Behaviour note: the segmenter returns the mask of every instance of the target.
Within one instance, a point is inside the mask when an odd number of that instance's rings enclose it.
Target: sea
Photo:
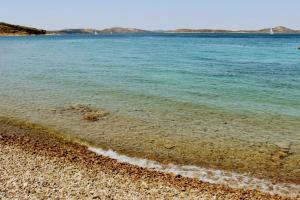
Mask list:
[[[242,187],[275,193],[298,196],[300,189],[300,90],[300,35],[237,34],[165,33],[148,34],[76,35],[57,35],[10,37],[0,37],[0,117],[19,120],[43,125],[87,142],[91,150],[118,160],[158,170],[179,174],[213,183],[227,184],[232,187]],[[87,115],[97,115],[89,121]]]

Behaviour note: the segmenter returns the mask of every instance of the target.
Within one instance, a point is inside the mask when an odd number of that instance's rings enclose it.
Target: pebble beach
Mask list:
[[[0,131],[0,171],[0,195],[1,199],[289,199],[289,198],[276,195],[274,196],[257,191],[238,189],[234,189],[224,186],[205,183],[197,180],[154,171],[124,163],[120,163],[115,160],[95,154],[89,151],[87,147],[67,140],[46,132],[44,129],[31,129],[27,126],[18,126],[7,123],[0,122]]]

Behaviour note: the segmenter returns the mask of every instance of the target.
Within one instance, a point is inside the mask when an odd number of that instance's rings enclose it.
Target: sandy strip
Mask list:
[[[256,191],[249,191],[238,189],[233,189],[220,185],[214,185],[183,177],[153,171],[127,164],[119,163],[115,160],[97,155],[89,150],[84,146],[63,140],[42,130],[33,130],[0,123],[0,199],[53,199],[57,198],[62,199],[288,199],[280,196],[273,196]]]

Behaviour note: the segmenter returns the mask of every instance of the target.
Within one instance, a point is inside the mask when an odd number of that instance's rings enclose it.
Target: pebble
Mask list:
[[[19,129],[12,131],[8,131],[0,125],[0,135],[6,134],[5,141],[0,139],[0,199],[99,199],[200,199],[204,200],[217,199],[258,199],[265,200],[269,199],[280,200],[286,198],[248,190],[231,189],[221,185],[215,185],[198,181],[191,179],[152,171],[127,164],[119,163],[114,160],[93,154],[84,147],[67,141],[62,141],[57,138],[40,134],[36,135],[23,129]],[[167,148],[175,148],[174,144],[167,144]],[[24,142],[26,138],[28,142]]]

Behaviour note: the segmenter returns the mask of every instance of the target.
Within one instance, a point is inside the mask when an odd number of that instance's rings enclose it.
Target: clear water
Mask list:
[[[0,37],[0,115],[36,122],[64,131],[91,142],[102,147],[124,153],[130,156],[144,157],[168,163],[188,164],[251,173],[259,177],[266,177],[282,181],[299,182],[300,178],[300,106],[300,51],[296,49],[300,44],[300,35],[281,35],[199,34],[142,34],[138,35],[101,35],[95,36],[79,35],[57,36],[15,37]],[[110,115],[96,122],[83,121],[81,114],[66,109],[77,104],[82,104],[109,111]]]
[[[296,50],[300,43],[300,36],[246,36],[237,35],[233,37],[226,36],[188,35],[152,35],[134,36],[130,35],[110,36],[61,36],[6,38],[1,38],[1,80],[7,84],[19,82],[24,88],[33,90],[37,87],[52,91],[73,94],[75,89],[83,96],[90,96],[94,102],[103,96],[94,93],[106,91],[105,96],[122,95],[129,97],[137,95],[163,99],[171,99],[175,101],[191,103],[239,111],[246,111],[295,116],[300,117],[300,68],[300,52]]]

